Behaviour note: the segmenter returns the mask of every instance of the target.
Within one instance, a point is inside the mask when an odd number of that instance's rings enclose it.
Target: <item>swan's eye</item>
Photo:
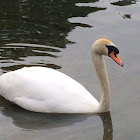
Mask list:
[[[108,55],[112,52],[114,51],[114,55],[116,56],[116,54],[119,54],[119,51],[115,46],[111,45],[104,45],[107,47],[108,51]]]

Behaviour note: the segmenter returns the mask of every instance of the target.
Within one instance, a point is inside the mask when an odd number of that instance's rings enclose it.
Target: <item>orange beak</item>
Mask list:
[[[123,63],[122,62],[116,53],[116,55],[115,56],[114,51],[110,53],[109,56],[110,57],[118,64],[123,67]]]

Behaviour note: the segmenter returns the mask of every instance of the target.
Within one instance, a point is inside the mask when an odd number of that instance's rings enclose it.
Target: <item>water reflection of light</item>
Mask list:
[[[62,67],[55,64],[53,64],[48,61],[52,58],[55,59],[60,56],[57,54],[60,53],[62,49],[60,48],[50,46],[34,44],[16,43],[10,43],[12,44],[8,44],[5,46],[0,48],[0,54],[1,58],[0,59],[0,63],[2,64],[1,69],[3,69],[5,73],[5,71],[14,70],[20,68],[21,68],[24,66],[33,66],[31,65],[38,66],[44,66],[55,69],[59,69]],[[11,65],[8,64],[12,63],[11,64]]]

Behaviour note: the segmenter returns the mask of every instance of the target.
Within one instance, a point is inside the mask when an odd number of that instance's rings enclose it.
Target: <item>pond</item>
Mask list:
[[[139,28],[140,24],[140,0],[70,0],[56,0],[58,1],[50,0],[13,0],[0,1],[0,75],[7,72],[26,66],[40,66],[52,68],[62,72],[68,75],[80,83],[96,98],[100,101],[100,92],[99,85],[91,59],[91,47],[94,41],[99,38],[108,38],[113,41],[120,51],[119,57],[120,57],[124,64],[123,68],[117,65],[109,58],[105,57],[111,88],[111,107],[110,112],[99,114],[75,114],[71,115],[63,114],[43,114],[26,111],[4,99],[0,96],[0,132],[1,140],[12,140],[16,139],[37,140],[44,140],[48,139],[53,140],[86,140],[140,140],[140,88],[139,84],[140,80],[140,64],[139,60],[140,52],[140,32]]]

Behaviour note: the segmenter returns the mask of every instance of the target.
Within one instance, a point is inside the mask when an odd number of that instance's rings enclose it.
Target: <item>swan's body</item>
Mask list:
[[[64,113],[89,112],[86,110],[90,110],[90,112],[95,109],[91,107],[93,106],[97,106],[99,104],[95,98],[81,85],[77,82],[66,75],[55,70],[47,68],[41,67],[34,67],[26,68],[27,67],[11,72],[5,74],[0,77],[0,93],[7,99],[17,104],[25,109],[38,112],[66,112]]]
[[[41,67],[26,67],[15,71],[9,72],[0,76],[0,93],[3,97],[12,102],[27,110],[38,112],[51,113],[92,113],[104,112],[109,111],[110,101],[110,94],[109,83],[105,65],[103,59],[102,54],[107,55],[107,49],[102,48],[102,45],[100,45],[100,41],[102,43],[103,39],[95,42],[92,48],[92,56],[95,67],[99,80],[101,86],[101,90],[102,94],[100,103],[80,84],[68,76],[62,73],[52,69]],[[114,44],[109,41],[104,39],[104,41],[110,43],[105,45]],[[97,50],[98,50],[102,53],[100,55]]]

